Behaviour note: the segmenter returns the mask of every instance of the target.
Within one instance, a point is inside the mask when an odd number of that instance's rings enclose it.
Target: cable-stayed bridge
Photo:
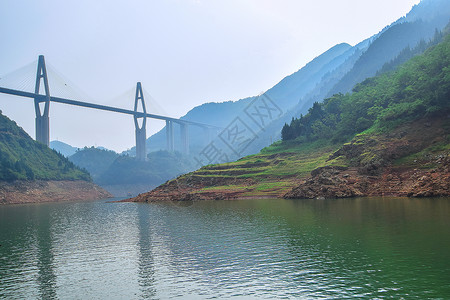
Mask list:
[[[140,82],[137,83],[135,97],[134,110],[131,110],[115,107],[97,104],[66,97],[58,97],[50,95],[50,89],[44,56],[40,55],[38,61],[34,93],[26,90],[10,88],[3,86],[0,79],[0,93],[8,94],[23,97],[34,99],[34,104],[36,116],[35,122],[36,136],[36,140],[49,146],[49,134],[50,130],[49,123],[49,116],[50,102],[53,102],[119,113],[132,115],[134,119],[136,143],[136,158],[139,160],[145,160],[146,156],[146,119],[149,118],[166,121],[166,129],[167,151],[174,151],[174,136],[173,132],[174,128],[174,123],[180,126],[182,148],[185,153],[189,154],[189,139],[188,130],[189,126],[197,126],[202,128],[209,132],[204,136],[211,137],[210,131],[220,129],[219,127],[211,125],[155,114],[147,113],[142,86]]]

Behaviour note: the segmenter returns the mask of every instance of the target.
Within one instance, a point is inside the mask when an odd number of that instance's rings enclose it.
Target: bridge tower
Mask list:
[[[35,97],[34,100],[36,117],[35,121],[36,131],[36,140],[48,146],[49,146],[49,112],[50,96],[48,80],[44,57],[43,55],[40,55],[38,61],[37,73],[36,80],[35,90],[35,94],[39,94],[42,79],[45,91],[45,96],[41,97]],[[42,115],[41,110],[40,103],[44,103],[44,109]]]
[[[146,109],[142,89],[141,82],[137,83],[134,110],[135,135],[136,137],[136,159],[140,161],[146,161]],[[142,106],[142,112],[138,112],[139,100]],[[139,125],[138,119],[143,118],[141,128]]]

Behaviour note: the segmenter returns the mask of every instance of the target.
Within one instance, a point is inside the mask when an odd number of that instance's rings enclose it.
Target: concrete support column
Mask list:
[[[169,120],[166,120],[166,133],[167,147],[167,151],[172,152],[174,152],[174,143],[173,126],[173,122]]]
[[[47,75],[44,56],[40,54],[38,61],[37,74],[36,79],[35,90],[35,94],[39,94],[41,83],[41,78],[43,81],[45,92],[45,96],[40,97],[36,97],[34,100],[36,117],[35,121],[36,139],[37,141],[49,146],[49,113],[50,95]],[[40,103],[44,103],[44,109],[43,113],[41,113]]]
[[[36,141],[40,142],[49,146],[49,118],[48,116],[36,115],[35,121],[36,137]]]
[[[145,161],[146,159],[146,131],[145,127],[143,128],[136,128],[135,132],[136,140],[136,159],[140,161]]]
[[[180,124],[181,137],[182,149],[184,154],[189,155],[189,144],[188,129],[188,125],[186,124]]]
[[[137,83],[136,92],[134,110],[135,114],[134,115],[135,130],[136,142],[136,159],[140,161],[146,161],[146,109],[142,89],[141,83],[139,82]],[[140,101],[143,111],[141,112],[138,111],[139,101]],[[142,125],[140,128],[138,121],[139,118],[142,118]]]

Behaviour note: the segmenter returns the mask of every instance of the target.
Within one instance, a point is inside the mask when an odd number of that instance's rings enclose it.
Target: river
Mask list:
[[[396,298],[450,298],[450,199],[359,198],[335,200],[283,200],[267,199],[144,204],[138,203],[110,203],[106,201],[0,206],[0,299],[137,299],[284,298]]]

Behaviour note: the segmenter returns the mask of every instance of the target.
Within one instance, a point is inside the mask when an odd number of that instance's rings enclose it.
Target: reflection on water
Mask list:
[[[151,230],[149,218],[149,214],[143,208],[138,210],[139,217],[137,221],[139,230],[139,249],[138,260],[139,264],[138,268],[139,276],[139,283],[141,294],[141,298],[146,299],[150,299],[155,297],[156,293],[155,281],[154,276],[154,263],[152,251],[152,243]]]
[[[54,272],[53,242],[52,233],[52,226],[53,218],[48,218],[45,212],[41,213],[40,207],[37,207],[34,220],[36,223],[34,224],[35,230],[35,238],[37,249],[37,264],[38,270],[37,281],[39,288],[39,294],[41,299],[52,299],[56,298],[56,276]]]
[[[176,205],[172,203],[144,204],[103,202],[0,206],[0,298],[13,299],[33,298],[52,299],[93,299],[226,298],[235,296],[265,298],[356,298],[412,297],[421,298],[450,298],[450,199],[375,199],[316,200],[274,200],[216,201],[194,202],[189,205]]]

